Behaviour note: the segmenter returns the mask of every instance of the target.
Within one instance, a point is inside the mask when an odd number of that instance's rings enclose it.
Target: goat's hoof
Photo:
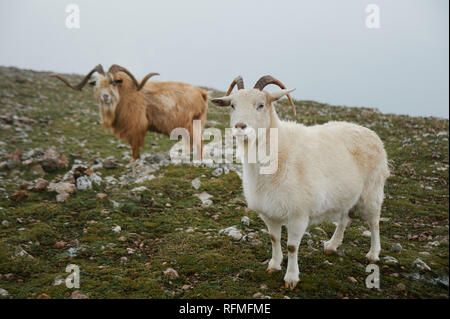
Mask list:
[[[324,253],[327,255],[329,255],[336,254],[337,252],[337,250],[329,249],[324,249]]]
[[[290,289],[291,291],[295,289],[298,283],[299,282],[291,282],[285,281],[285,287],[286,289]]]
[[[378,256],[370,252],[366,255],[366,257],[369,261],[371,264],[375,264],[376,263],[380,260]]]
[[[331,246],[330,248],[331,244],[330,242],[325,242],[324,245],[324,253],[327,255],[335,254],[337,253],[337,249],[336,249],[332,247]]]
[[[266,271],[269,275],[273,273],[279,271],[276,269],[272,268],[268,268]]]

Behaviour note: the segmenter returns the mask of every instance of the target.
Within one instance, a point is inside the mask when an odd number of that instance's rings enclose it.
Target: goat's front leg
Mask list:
[[[288,234],[287,248],[288,250],[288,261],[287,270],[284,278],[285,282],[285,287],[293,290],[296,286],[299,280],[298,253],[299,245],[308,225],[308,220],[302,219],[297,219],[295,220],[290,220],[286,226]]]
[[[281,223],[274,222],[266,219],[265,222],[268,228],[269,233],[272,244],[272,257],[268,264],[267,273],[271,274],[276,271],[281,270],[281,265],[283,258],[281,246],[281,227],[282,227]]]

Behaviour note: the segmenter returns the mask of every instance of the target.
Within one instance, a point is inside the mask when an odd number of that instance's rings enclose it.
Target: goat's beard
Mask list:
[[[100,108],[100,114],[103,126],[106,128],[111,128],[115,118],[116,103],[110,102],[112,103],[101,103],[99,104]]]

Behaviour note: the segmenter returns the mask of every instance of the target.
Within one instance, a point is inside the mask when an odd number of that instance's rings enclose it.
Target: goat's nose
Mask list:
[[[248,126],[247,125],[241,122],[237,123],[235,126],[235,128],[240,129],[244,129]]]
[[[103,100],[106,100],[104,101],[108,100],[109,96],[107,94],[103,94],[102,96]]]

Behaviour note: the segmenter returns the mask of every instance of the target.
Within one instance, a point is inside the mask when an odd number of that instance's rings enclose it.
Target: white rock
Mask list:
[[[136,187],[131,190],[133,192],[142,192],[146,190],[148,190],[148,188],[144,186],[139,186],[141,187]]]
[[[383,261],[387,264],[397,264],[398,262],[399,261],[395,258],[391,256],[385,256],[384,258],[383,256]]]
[[[0,288],[0,296],[5,297],[7,297],[9,295],[8,291],[4,290],[6,289]]]
[[[418,258],[412,263],[413,267],[416,267],[422,270],[426,270],[431,271],[431,268],[423,261],[419,258]]]
[[[402,251],[402,249],[403,249],[401,244],[400,243],[396,243],[391,247],[391,251],[394,252],[398,253]]]
[[[18,246],[16,249],[15,254],[15,256],[20,257],[26,257],[32,259],[34,259],[34,257],[24,250],[22,247]]]
[[[92,187],[92,183],[88,176],[82,176],[78,178],[76,182],[77,188],[79,190],[84,190],[91,189]]]
[[[10,226],[10,222],[8,220],[4,220],[3,219],[2,224],[4,227],[9,227]]]
[[[61,193],[66,193],[70,194],[76,191],[76,188],[74,184],[66,182],[60,182],[58,183],[50,183],[47,188],[48,191],[54,191],[60,194]]]
[[[112,231],[116,233],[120,233],[121,229],[121,227],[120,226],[116,226],[112,228]]]
[[[224,170],[220,167],[218,168],[216,168],[212,173],[213,176],[217,177],[221,175],[222,175],[223,171]]]
[[[241,223],[246,226],[249,226],[250,224],[250,218],[247,216],[243,216],[241,219]]]
[[[91,182],[96,184],[100,186],[103,182],[102,178],[98,175],[94,173],[93,174],[89,176],[89,178]]]
[[[155,175],[152,174],[152,175],[143,176],[136,179],[135,183],[137,184],[145,182],[151,180],[155,178]]]
[[[169,277],[173,279],[175,279],[179,277],[179,275],[177,271],[175,269],[171,268],[167,268],[163,273],[164,273],[164,275]]]
[[[196,178],[192,180],[191,183],[194,189],[196,189],[196,190],[200,188],[201,184],[200,178]]]
[[[58,276],[56,277],[55,278],[53,284],[55,286],[57,286],[62,284],[66,281],[65,280],[62,276]]]
[[[226,228],[219,231],[219,234],[224,235],[230,236],[231,237],[235,240],[239,241],[243,236],[241,232],[234,226],[233,226]]]
[[[371,236],[371,232],[367,230],[363,232],[362,235],[362,236],[370,238]]]
[[[105,182],[109,185],[115,185],[119,182],[118,181],[114,176],[106,176],[104,180],[105,180]]]
[[[203,205],[208,206],[212,205],[213,201],[208,198],[214,197],[213,196],[205,192],[203,192],[199,194],[195,194],[195,196],[196,196],[201,200]]]

